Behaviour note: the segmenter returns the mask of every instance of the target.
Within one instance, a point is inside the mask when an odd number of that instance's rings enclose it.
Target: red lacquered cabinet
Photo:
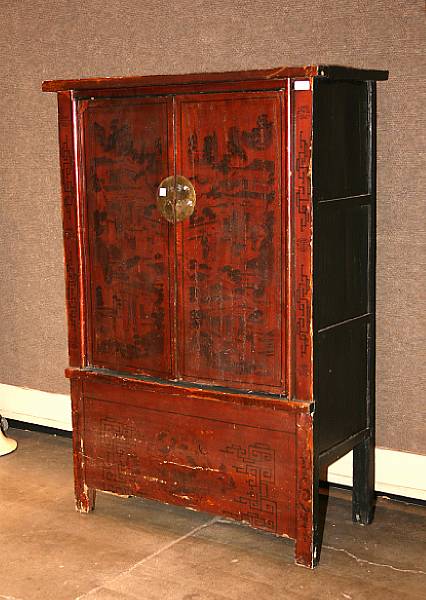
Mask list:
[[[71,381],[76,502],[79,511],[93,510],[96,489],[151,498],[211,512],[296,540],[296,561],[312,568],[318,562],[321,538],[318,505],[319,470],[354,448],[353,519],[366,524],[372,519],[374,488],[375,83],[387,78],[387,72],[316,66],[229,73],[111,78],[44,82],[43,91],[58,92],[59,124],[70,363],[66,372]]]

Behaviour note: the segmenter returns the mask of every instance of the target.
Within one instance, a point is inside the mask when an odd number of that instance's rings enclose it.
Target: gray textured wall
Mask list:
[[[426,453],[425,365],[423,316],[425,291],[424,198],[425,100],[424,96],[425,50],[425,13],[423,0],[297,0],[247,0],[115,1],[95,0],[2,0],[0,45],[1,97],[0,191],[1,195],[0,275],[1,287],[0,320],[0,382],[57,392],[68,392],[62,371],[67,362],[55,96],[40,93],[42,79],[232,70],[323,62],[390,70],[390,81],[379,85],[378,114],[378,358],[377,362],[378,442],[383,447]]]

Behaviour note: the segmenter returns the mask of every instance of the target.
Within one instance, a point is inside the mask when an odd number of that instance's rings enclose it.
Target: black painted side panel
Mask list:
[[[374,341],[368,338],[374,330],[374,163],[372,157],[372,120],[374,116],[368,82],[316,80],[314,91],[313,189],[314,203],[314,333],[314,394],[316,403],[315,416],[320,454],[370,426],[369,407],[371,392],[369,381],[375,375],[370,363]]]
[[[317,254],[315,287],[317,307],[316,322],[318,329],[367,313],[369,309],[368,285],[369,239],[370,205],[340,201],[320,204],[316,212],[317,217],[316,224],[318,231],[318,250]]]
[[[339,327],[326,330],[318,334],[318,347],[319,391],[320,395],[318,405],[319,447],[321,452],[326,450],[350,436],[364,429],[367,425],[367,404],[366,400],[367,380],[367,324],[365,320],[356,320]]]
[[[322,80],[316,82],[315,95],[315,114],[321,118],[314,123],[314,129],[316,133],[315,148],[315,195],[318,200],[325,199],[347,197],[369,193],[368,144],[368,92],[366,82],[350,81],[332,81]]]

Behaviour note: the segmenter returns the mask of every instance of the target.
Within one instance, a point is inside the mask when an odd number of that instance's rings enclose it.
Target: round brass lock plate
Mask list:
[[[195,190],[191,182],[185,177],[180,175],[166,177],[160,184],[157,191],[157,207],[165,219],[171,223],[180,222],[192,215],[194,211],[196,202],[196,195]]]

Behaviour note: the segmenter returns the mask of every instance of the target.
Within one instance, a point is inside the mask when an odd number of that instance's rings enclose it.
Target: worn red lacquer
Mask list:
[[[374,298],[374,219],[365,220],[366,210],[359,206],[360,170],[370,193],[362,199],[374,216],[374,94],[370,79],[386,79],[385,72],[317,66],[246,72],[117,78],[45,82],[44,91],[58,91],[59,125],[70,364],[67,374],[71,381],[76,508],[85,513],[94,508],[96,490],[147,497],[221,515],[296,541],[296,562],[312,568],[319,559],[319,461],[326,465],[354,447],[354,519],[366,523],[371,522],[374,478],[374,328],[363,325],[366,315],[350,312],[352,328],[339,316],[362,304],[357,296]],[[194,213],[179,223],[168,223],[156,205],[158,186],[165,177],[182,175],[194,185],[196,200]],[[360,283],[347,300],[344,272],[334,255],[343,245]],[[325,197],[324,192],[341,182],[348,197]],[[341,177],[333,181],[324,167],[332,158]],[[348,204],[354,207],[352,221],[334,216]],[[329,161],[321,162],[318,148],[335,145]],[[313,210],[330,234],[327,244],[313,219]],[[319,328],[317,316],[326,306],[328,318],[326,330]],[[332,229],[335,222],[351,228],[351,235]],[[333,316],[326,297],[336,288]],[[338,118],[339,132],[329,127]],[[358,128],[347,114],[357,115]],[[353,381],[348,394],[344,383]],[[352,160],[364,152],[361,162]]]
[[[164,98],[159,99],[117,100],[85,102],[80,106],[84,136],[84,165],[87,227],[87,245],[88,265],[91,275],[88,301],[90,348],[89,363],[98,367],[107,367],[119,371],[141,372],[166,377],[171,376],[171,322],[174,316],[170,306],[169,283],[173,270],[170,251],[169,226],[156,209],[156,190],[161,180],[173,168],[168,162],[168,105]]]
[[[312,260],[313,251],[312,202],[312,90],[292,92],[292,113],[293,117],[292,148],[294,170],[292,174],[292,200],[290,205],[292,229],[291,242],[292,277],[291,281],[292,291],[292,312],[293,316],[292,329],[293,367],[291,397],[306,400],[313,399],[312,291],[313,287]]]
[[[177,97],[177,119],[178,139],[177,172],[191,179],[197,194],[196,210],[188,220],[182,223],[178,249],[179,315],[178,327],[180,374],[184,379],[214,382],[229,385],[242,385],[255,389],[259,385],[282,388],[281,306],[283,301],[281,244],[283,239],[281,212],[283,204],[280,153],[282,130],[282,94],[276,93],[221,94]]]
[[[76,164],[74,130],[74,105],[71,92],[60,92],[58,96],[59,145],[61,169],[62,206],[63,231],[65,262],[65,272],[67,307],[69,361],[71,366],[82,366],[84,359],[82,329],[81,299],[82,295],[81,284],[81,271],[82,267],[80,257],[79,222],[80,218],[76,176]]]

